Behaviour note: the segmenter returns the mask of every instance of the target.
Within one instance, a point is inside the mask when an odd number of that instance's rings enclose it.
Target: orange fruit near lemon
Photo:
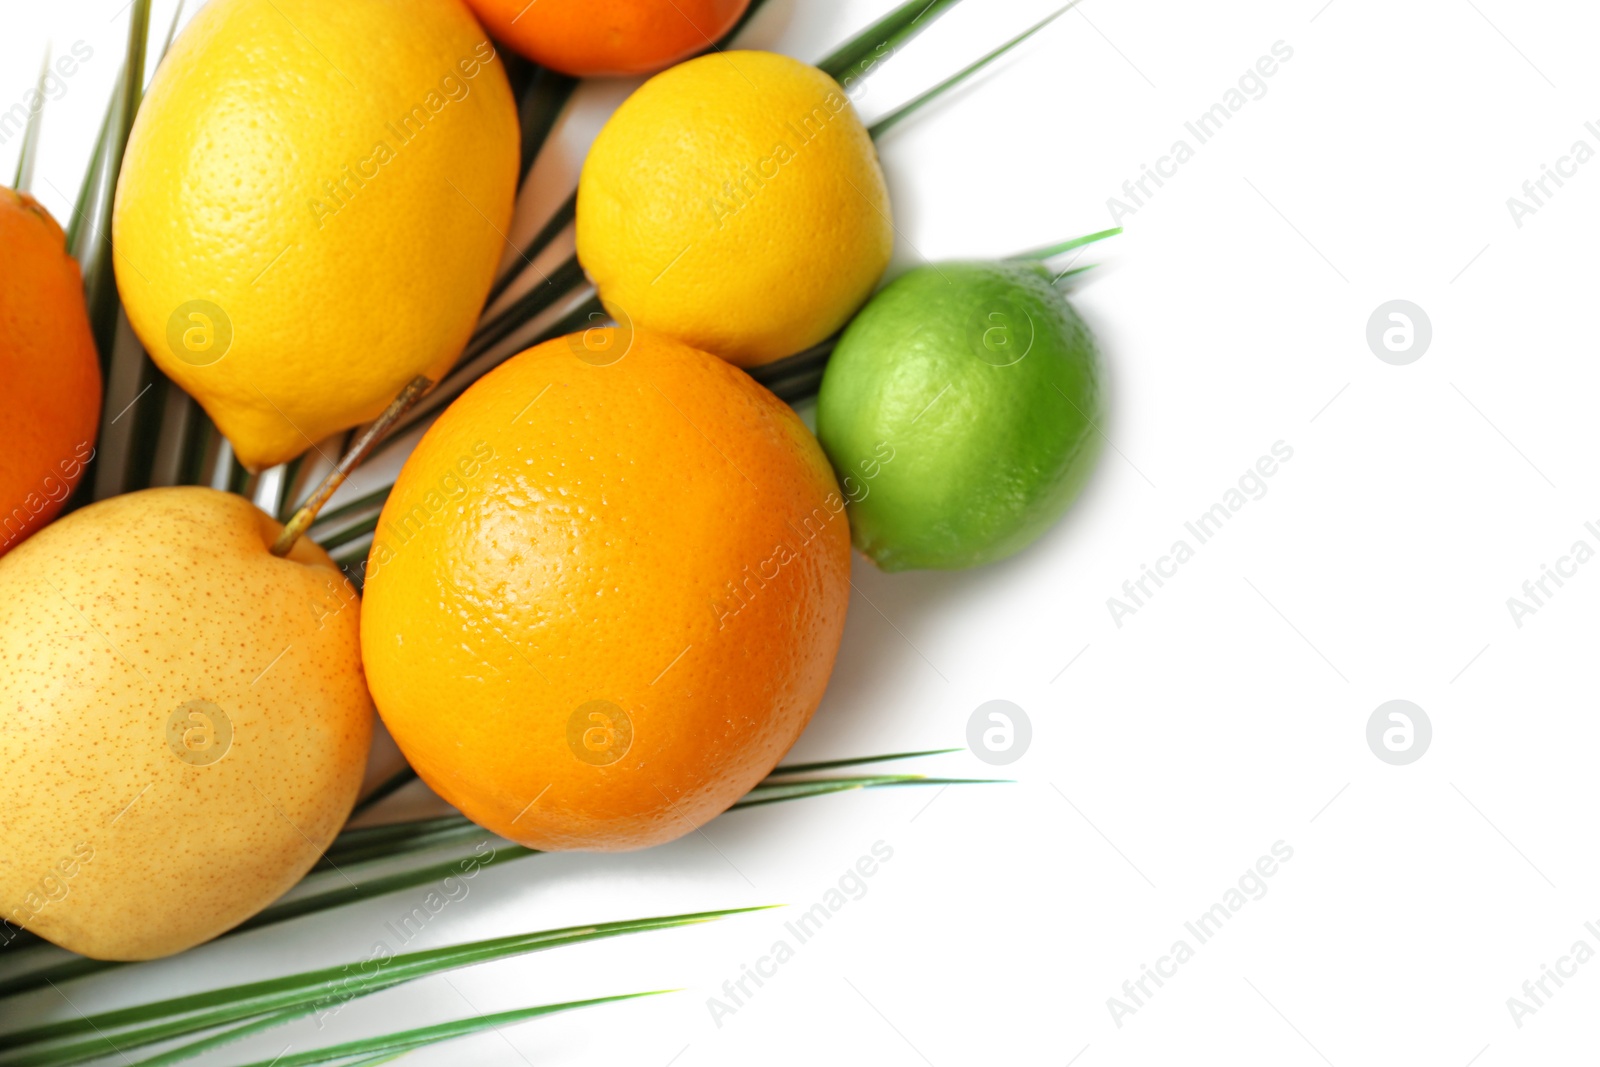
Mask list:
[[[50,214],[28,195],[0,188],[0,319],[0,433],[7,444],[0,451],[0,556],[57,515],[94,453],[102,396],[102,384],[77,262],[66,252],[63,231]]]
[[[730,30],[749,5],[749,0],[609,0],[601,5],[587,0],[468,0],[475,12],[497,39],[543,66],[579,77],[651,73],[706,48]]]
[[[462,0],[214,0],[197,13],[157,68],[131,133],[117,191],[113,230],[117,283],[131,324],[159,368],[202,404],[248,470],[289,461],[329,434],[375,418],[415,375],[438,380],[453,365],[473,330],[505,243],[518,177],[517,113],[499,55]]]
[[[843,499],[819,445],[791,409],[726,362],[663,337],[606,328],[548,342],[515,356],[471,387],[431,427],[407,462],[384,508],[371,551],[361,617],[363,656],[370,688],[385,723],[416,772],[442,797],[492,832],[538,849],[624,850],[670,841],[715,817],[764,777],[795,741],[822,697],[837,652],[849,597],[850,540]]]
[[[757,51],[728,51],[696,58],[654,76],[626,100],[601,130],[582,168],[577,199],[576,253],[614,319],[670,336],[741,366],[756,366],[801,351],[835,333],[867,299],[889,261],[894,239],[887,190],[871,139],[840,85],[817,68],[785,56]]]

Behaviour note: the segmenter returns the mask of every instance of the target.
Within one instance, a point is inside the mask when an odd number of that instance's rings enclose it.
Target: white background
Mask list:
[[[726,815],[698,835],[641,855],[532,857],[484,874],[418,941],[429,946],[572,923],[749,904],[811,905],[879,839],[895,856],[745,1007],[715,1026],[705,1000],[784,935],[782,910],[490,964],[351,1004],[321,1032],[308,1023],[269,1034],[210,1062],[237,1062],[430,1021],[577,997],[674,987],[684,992],[545,1019],[412,1055],[413,1063],[848,1064],[1544,1064],[1592,1056],[1600,961],[1583,967],[1518,1028],[1505,1002],[1600,922],[1593,655],[1600,563],[1590,563],[1518,629],[1505,602],[1580,539],[1600,508],[1594,487],[1594,234],[1600,162],[1588,164],[1519,229],[1505,201],[1566,151],[1600,112],[1592,50],[1600,19],[1587,5],[1470,0],[1135,3],[1089,0],[976,83],[882,141],[900,238],[895,269],[920,260],[1008,253],[1108,226],[1107,199],[1159,157],[1278,40],[1294,57],[1090,259],[1102,263],[1073,297],[1100,337],[1111,376],[1110,442],[1095,478],[1069,517],[1029,552],[976,573],[881,575],[858,556],[850,618],[831,690],[794,759],[960,746],[973,708],[1001,697],[1027,709],[1034,742],[1020,762],[996,771],[963,752],[906,767],[935,774],[1015,776],[1016,784],[849,794]],[[118,63],[127,16],[119,0],[44,5],[5,0],[0,110],[23,96],[47,38],[96,50],[46,114],[36,190],[58,218],[66,214]],[[357,958],[422,896],[420,889],[62,988],[85,1011]],[[1049,0],[968,0],[876,73],[857,105],[869,121],[1047,13]],[[1294,458],[1136,614],[1115,626],[1105,603],[1281,439]],[[773,0],[744,40],[813,60],[890,6],[889,0]],[[1395,697],[1416,701],[1433,721],[1432,748],[1409,767],[1380,763],[1364,740],[1369,714]],[[1432,347],[1408,367],[1381,363],[1364,339],[1369,314],[1396,297],[1418,303],[1432,320]],[[1207,945],[1183,930],[1281,839],[1294,855]],[[1106,1001],[1183,937],[1197,952],[1138,1012],[1115,1024]],[[575,121],[518,217],[521,237],[566,190],[586,128]],[[578,117],[601,115],[628,87],[590,86]],[[68,1019],[75,1009],[52,991],[26,1001],[29,1014]],[[0,148],[0,172],[10,177],[17,139]]]

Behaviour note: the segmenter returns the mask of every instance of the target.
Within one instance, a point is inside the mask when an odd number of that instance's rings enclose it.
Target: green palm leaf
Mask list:
[[[113,116],[121,112],[120,104],[123,80],[119,69],[112,96],[104,113],[88,166],[85,171],[66,231],[66,243],[69,253],[83,265],[89,248],[84,236],[83,225],[89,217],[93,198],[104,175],[104,160]]]
[[[125,56],[112,119],[108,127],[105,157],[101,160],[104,176],[94,212],[92,240],[95,253],[90,257],[79,256],[84,269],[86,297],[92,329],[104,369],[109,365],[118,305],[109,232],[116,181],[132,126],[141,101],[151,0],[134,0],[130,10],[130,24]]]
[[[758,790],[772,783],[772,779],[792,775],[953,753],[960,749],[941,749],[861,757],[853,757],[806,764],[781,765],[773,769],[765,780],[753,788]],[[407,766],[376,787],[370,794],[356,805],[353,814],[360,812],[417,778],[415,771]],[[342,842],[407,824],[401,823],[346,831],[341,834],[329,851],[330,856],[338,852]],[[919,779],[920,776],[911,775],[907,779]],[[741,806],[735,803],[732,810]]]
[[[1082,0],[1073,0],[1030,28],[887,115],[880,119],[869,128],[869,132],[876,140],[911,115],[965,81],[1042,30]]]
[[[250,1036],[291,1022],[315,1011],[315,1006],[286,1009],[219,1031],[210,1035],[138,1061],[142,1067],[164,1067],[191,1059],[204,1053]]]
[[[880,19],[865,28],[815,65],[848,89],[855,79],[865,76],[877,63],[891,54],[954,7],[961,0],[906,0]]]
[[[761,908],[739,908],[569,927],[490,939],[365,961],[373,967],[354,964],[324,968],[75,1018],[0,1034],[0,1063],[8,1067],[57,1067],[177,1038],[276,1016],[282,1021],[318,1010],[334,1010],[352,1000],[448,971],[543,950],[641,932],[694,925]]]
[[[41,126],[45,100],[45,90],[50,69],[51,51],[47,45],[41,65],[35,90],[36,96],[33,104],[29,109],[28,118],[19,152],[13,187],[17,192],[27,192],[31,186],[34,160]]]
[[[474,853],[465,857],[481,868],[541,853],[536,850],[505,842],[458,814],[343,830],[297,890],[220,936],[226,937],[437,882],[459,873],[463,858],[460,854],[380,874],[363,873],[363,867],[380,865],[438,850],[494,844],[489,854]],[[936,778],[914,774],[791,779],[794,775],[959,751],[950,749],[826,761],[779,768],[728,810],[735,810],[862,789],[961,784],[981,784],[997,780]],[[116,961],[73,958],[0,980],[0,998],[130,965]],[[340,878],[319,878],[340,871]]]
[[[1121,234],[1124,230],[1120,227],[1114,227],[1008,257],[1014,260],[1024,260],[1043,261],[1072,250]]]
[[[518,189],[526,182],[534,162],[578,83],[578,79],[541,67],[535,67],[524,91],[519,96],[519,116],[521,131],[521,150]]]
[[[349,1060],[338,1067],[366,1067],[388,1062],[402,1053],[459,1037],[508,1026],[553,1013],[672,992],[661,990],[567,1002],[501,1012],[424,1027],[381,1037],[369,1038],[250,1064],[243,1067],[320,1067]]]

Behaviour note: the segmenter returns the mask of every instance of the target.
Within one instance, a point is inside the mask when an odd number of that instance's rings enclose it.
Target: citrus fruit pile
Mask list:
[[[74,882],[67,900],[4,915],[67,948],[107,959],[151,958],[195,945],[255,915],[316,863],[361,794],[376,710],[417,777],[476,824],[532,849],[625,850],[663,843],[699,828],[763,780],[795,742],[822,700],[840,645],[850,595],[851,541],[883,570],[974,567],[1014,554],[1044,533],[1091,475],[1103,401],[1097,348],[1039,253],[1009,261],[925,264],[882,286],[894,247],[893,211],[873,138],[838,79],[918,28],[916,3],[897,9],[901,38],[853,40],[843,61],[821,65],[718,45],[755,6],[748,0],[514,0],[210,0],[160,61],[114,173],[115,282],[128,322],[161,374],[205,410],[223,477],[130,492],[71,492],[91,468],[106,363],[59,226],[25,194],[0,192],[0,355],[9,383],[0,410],[16,444],[0,468],[0,501],[13,517],[0,558],[0,905],[34,899],[40,870]],[[573,194],[574,260],[596,294],[525,351],[500,350],[485,326],[544,293],[502,298],[529,254],[507,249],[534,93],[541,77],[649,74],[598,133]],[[331,511],[373,514],[320,547],[319,510],[388,433],[426,425],[393,485]],[[303,502],[286,524],[236,492],[293,483]],[[788,381],[820,379],[815,436],[785,400]],[[181,885],[185,908],[159,906]]]

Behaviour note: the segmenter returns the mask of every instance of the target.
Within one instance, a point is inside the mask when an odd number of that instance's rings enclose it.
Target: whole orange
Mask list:
[[[415,769],[434,790],[483,827],[536,849],[626,850],[671,840],[711,820],[766,775],[798,737],[822,697],[840,641],[849,595],[850,539],[843,501],[821,448],[793,411],[742,372],[715,357],[656,335],[604,328],[551,341],[519,354],[477,382],[434,423],[405,465],[380,517],[371,552],[362,609],[362,647],[368,682],[384,722]]]
[[[750,3],[746,0],[559,0],[467,0],[496,39],[543,66],[578,77],[645,74],[660,70],[698,51],[708,49],[736,23]]]
[[[0,187],[0,303],[0,438],[6,443],[0,450],[0,556],[54,518],[76,485],[93,454],[102,399],[102,383],[77,263],[66,251],[63,231],[49,213],[28,195]]]

